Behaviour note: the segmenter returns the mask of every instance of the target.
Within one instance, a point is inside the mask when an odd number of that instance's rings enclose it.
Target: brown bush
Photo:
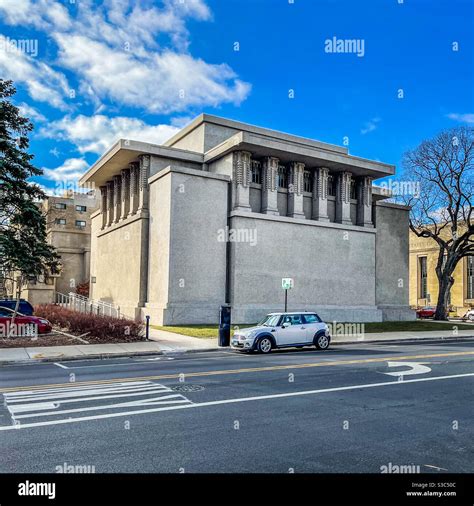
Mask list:
[[[35,307],[35,315],[49,320],[53,325],[64,331],[78,336],[86,334],[83,338],[90,342],[112,342],[115,340],[123,342],[135,341],[143,339],[143,324],[132,320],[77,312],[54,304],[43,304]]]

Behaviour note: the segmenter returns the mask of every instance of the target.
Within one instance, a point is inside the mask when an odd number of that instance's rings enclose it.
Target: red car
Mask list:
[[[52,331],[52,326],[50,322],[43,318],[35,316],[17,315],[12,323],[12,313],[14,312],[7,308],[0,308],[0,336],[5,337],[9,336],[13,337],[26,336],[34,336],[40,334],[46,334]]]
[[[436,307],[427,306],[417,310],[416,313],[417,318],[433,318],[435,314],[436,311]]]

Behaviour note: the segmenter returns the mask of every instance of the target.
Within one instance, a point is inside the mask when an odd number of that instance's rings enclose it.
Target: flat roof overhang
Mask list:
[[[346,154],[320,148],[311,147],[297,142],[287,141],[281,139],[275,140],[259,134],[247,132],[239,132],[225,141],[204,154],[204,163],[210,163],[235,150],[243,150],[251,152],[254,158],[269,156],[274,156],[280,159],[282,163],[288,163],[294,161],[305,163],[308,168],[324,166],[335,172],[348,171],[357,176],[370,176],[376,179],[390,176],[395,174],[395,166]]]
[[[88,171],[83,175],[79,181],[80,186],[93,183],[98,187],[106,184],[115,175],[119,174],[122,169],[127,168],[130,163],[138,160],[139,155],[154,155],[171,159],[198,163],[203,164],[203,155],[199,153],[137,141],[133,141],[125,139],[120,139],[90,167]]]

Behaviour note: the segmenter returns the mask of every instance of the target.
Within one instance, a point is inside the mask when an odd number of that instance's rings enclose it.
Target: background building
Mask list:
[[[28,300],[33,304],[51,303],[55,301],[56,292],[66,294],[76,291],[77,285],[89,281],[90,273],[91,213],[97,209],[97,200],[94,192],[84,193],[65,192],[63,196],[48,196],[40,205],[46,217],[47,241],[55,247],[60,257],[61,269],[60,274],[29,280],[22,290],[22,297]],[[9,296],[15,294],[15,285],[9,288]]]
[[[227,302],[232,305],[234,323],[256,322],[267,312],[283,309],[282,277],[294,278],[295,285],[289,296],[289,310],[317,310],[324,319],[343,321],[380,321],[384,319],[413,319],[415,314],[408,308],[408,207],[383,202],[384,196],[372,188],[372,180],[395,174],[394,166],[349,155],[345,148],[208,115],[201,115],[162,146],[122,139],[99,159],[81,179],[81,183],[93,184],[101,190],[101,207],[92,217],[91,298],[119,305],[127,316],[142,318],[148,313],[157,324],[217,323],[219,306]]]
[[[439,249],[436,242],[429,238],[420,238],[410,231],[410,303],[411,307],[430,306],[436,306],[438,295],[438,280],[435,270],[438,259]],[[450,304],[454,313],[462,317],[468,309],[474,306],[474,257],[470,256],[462,259],[458,264],[453,274],[455,281],[450,293]]]

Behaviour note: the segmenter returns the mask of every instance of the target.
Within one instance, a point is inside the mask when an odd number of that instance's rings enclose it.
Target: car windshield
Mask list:
[[[267,315],[262,321],[258,323],[258,326],[276,326],[280,317],[280,315]]]

